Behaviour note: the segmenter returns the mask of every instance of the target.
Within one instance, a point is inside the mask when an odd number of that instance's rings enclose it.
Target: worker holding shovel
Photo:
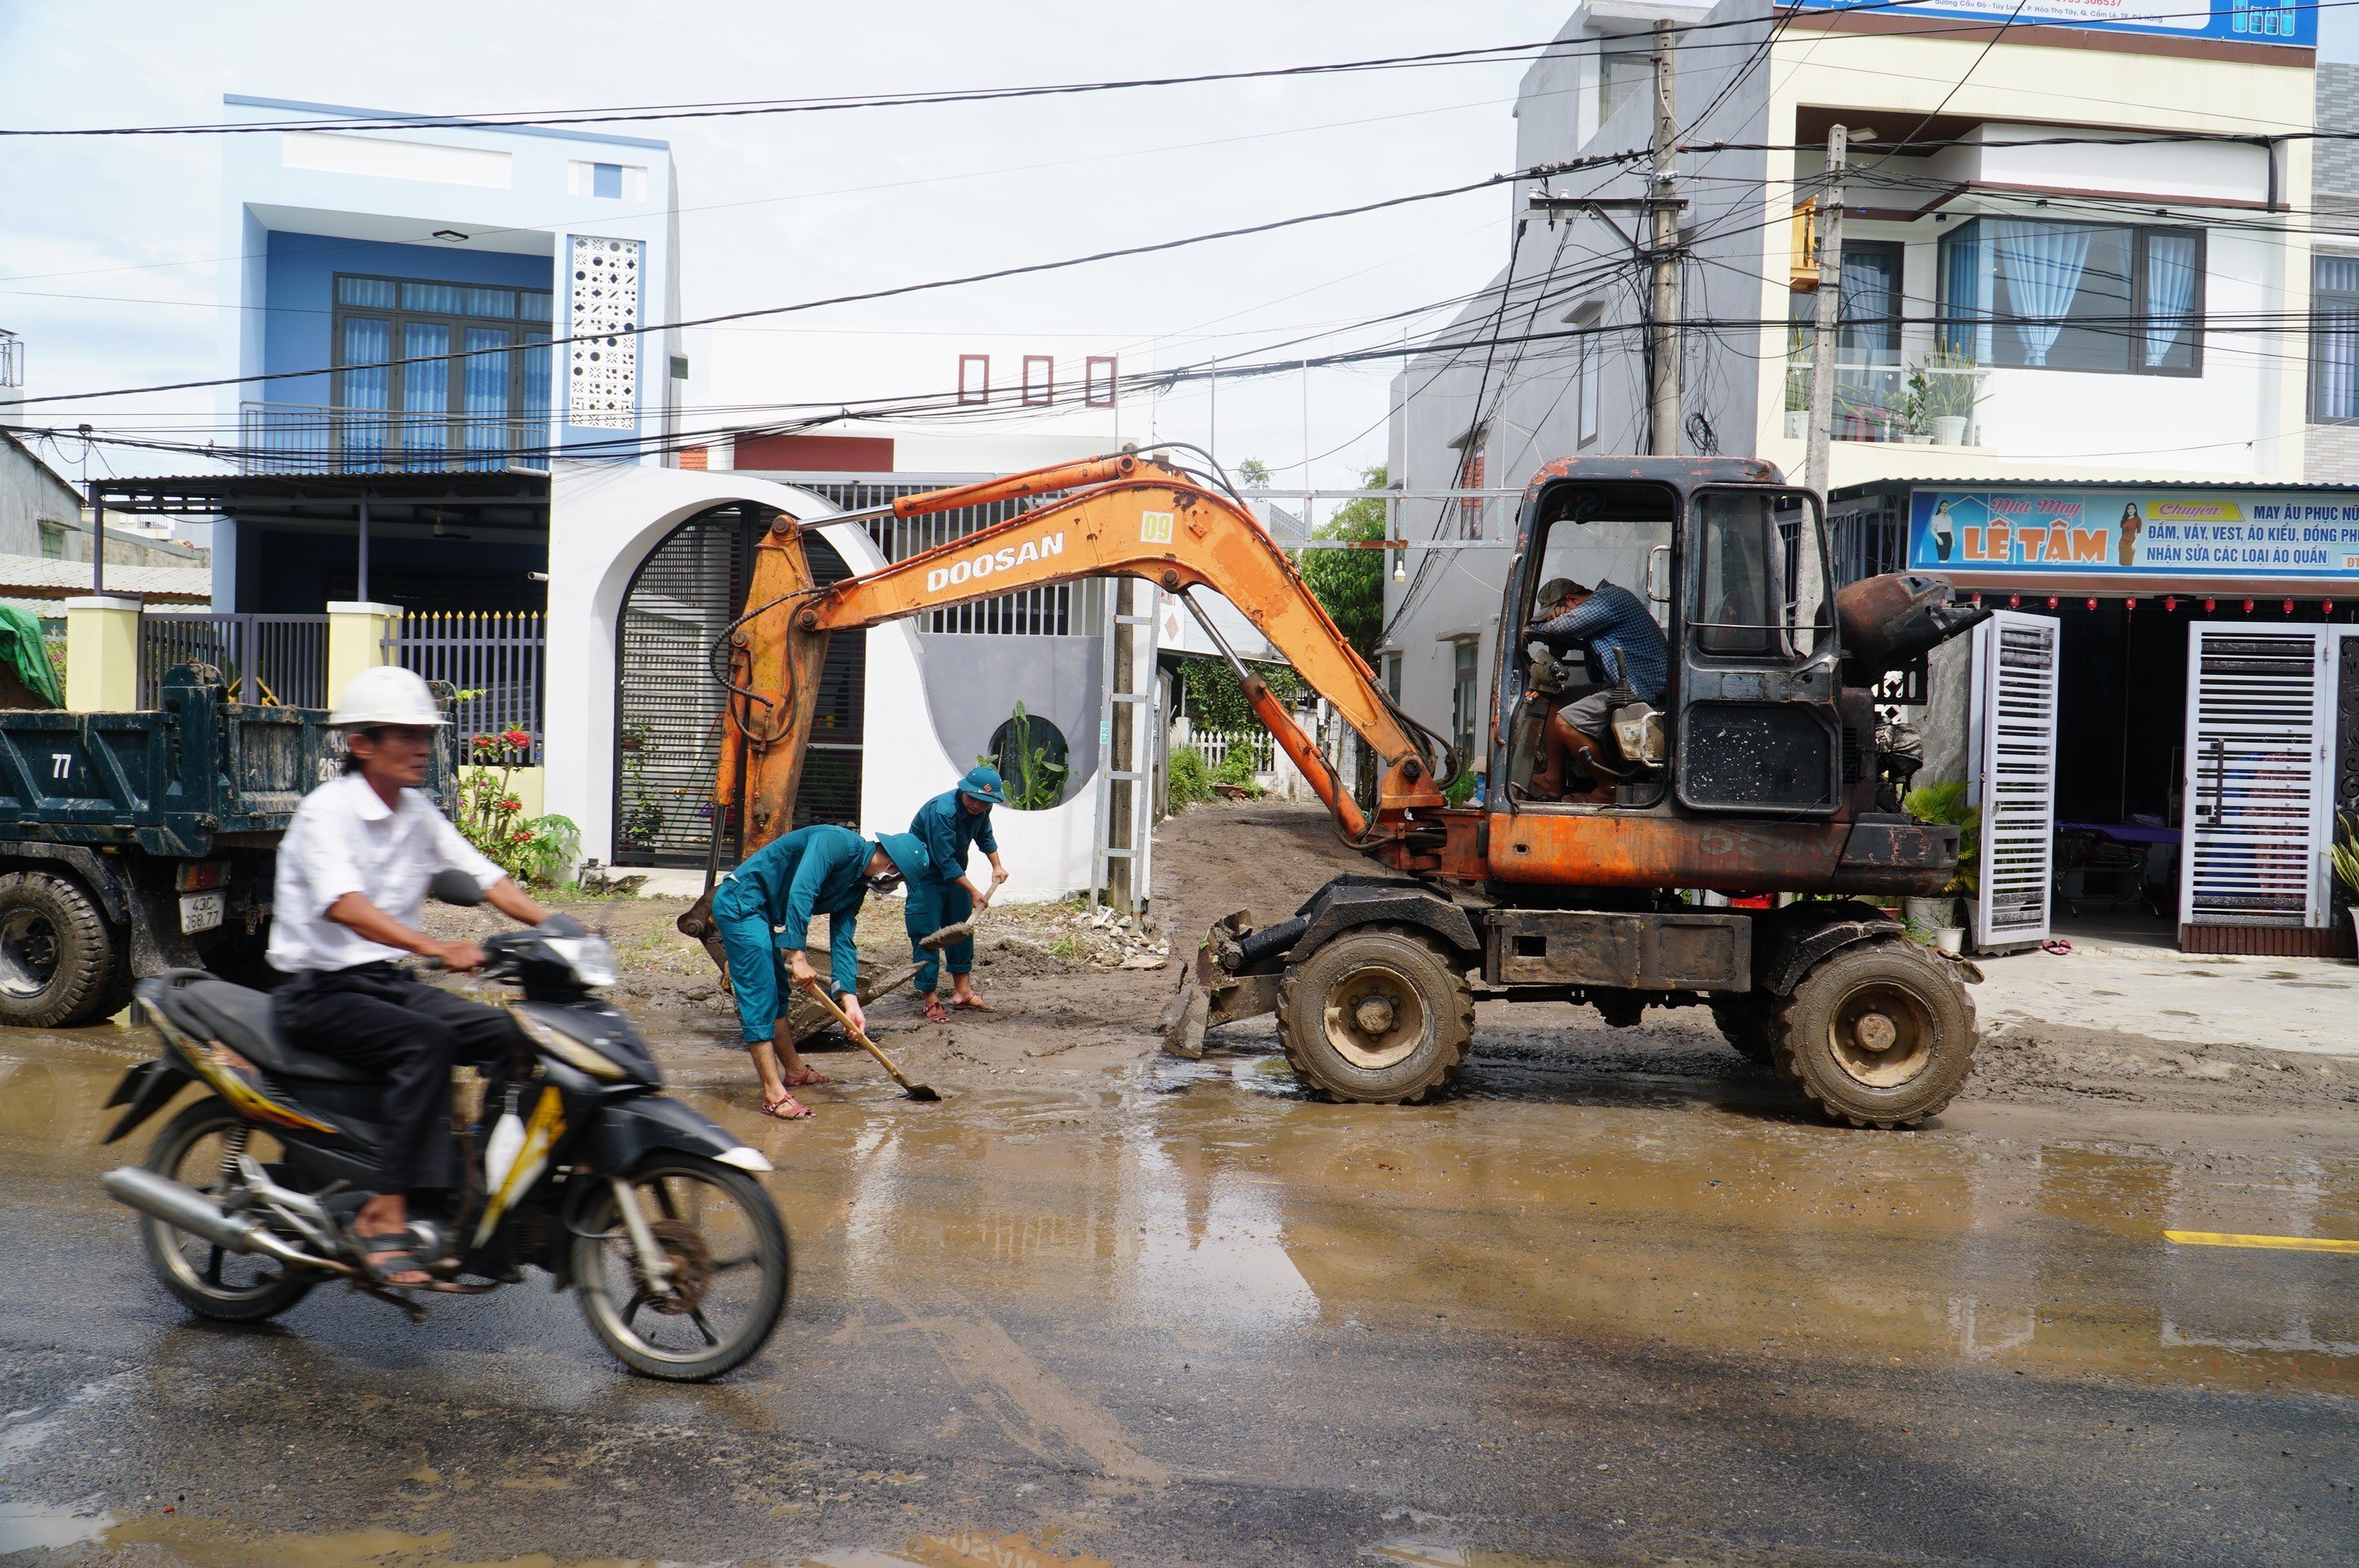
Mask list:
[[[819,979],[806,955],[809,925],[816,914],[830,916],[831,994],[853,1029],[865,1028],[858,997],[857,914],[868,892],[888,893],[904,878],[913,887],[930,873],[924,845],[908,834],[886,834],[872,841],[842,826],[815,825],[789,832],[747,859],[721,881],[711,906],[727,957],[731,988],[739,1011],[743,1036],[760,1079],[763,1112],[784,1120],[810,1115],[790,1089],[830,1081],[800,1059],[788,1022],[790,993],[788,984],[816,987]]]
[[[993,767],[978,764],[954,788],[927,801],[913,816],[909,832],[924,844],[930,871],[908,878],[905,921],[919,968],[914,983],[930,1022],[948,1023],[950,1015],[937,995],[940,971],[946,962],[952,979],[951,1006],[986,1011],[997,1011],[975,991],[971,978],[974,949],[971,930],[951,941],[929,947],[923,940],[947,927],[967,925],[1008,878],[989,821],[992,806],[1007,804],[1001,775]],[[988,890],[978,888],[967,869],[971,847],[980,847],[989,859],[993,877]]]

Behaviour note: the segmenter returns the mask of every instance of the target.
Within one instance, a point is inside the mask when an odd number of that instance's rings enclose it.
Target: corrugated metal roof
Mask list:
[[[92,591],[92,563],[0,553],[0,596],[22,599],[59,600]],[[210,568],[130,565],[109,562],[105,564],[104,578],[107,590],[174,602],[210,603],[213,578]]]
[[[1838,486],[1830,494],[1839,496],[1892,488],[1937,488],[1970,491],[2091,490],[2183,491],[2209,492],[2323,493],[2359,493],[2359,483],[2323,483],[2311,481],[2083,480],[2038,479],[1999,480],[1967,479],[1956,476],[1921,477],[1897,476]]]

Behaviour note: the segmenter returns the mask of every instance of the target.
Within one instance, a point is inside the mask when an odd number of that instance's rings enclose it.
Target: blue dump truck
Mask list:
[[[235,704],[217,669],[191,664],[168,671],[155,709],[82,713],[34,708],[0,711],[0,1025],[64,1028],[105,1018],[127,1006],[134,980],[176,967],[201,967],[245,983],[269,983],[263,955],[268,935],[277,844],[303,795],[339,769],[342,741],[322,709]],[[429,785],[440,796],[452,768],[446,747]]]

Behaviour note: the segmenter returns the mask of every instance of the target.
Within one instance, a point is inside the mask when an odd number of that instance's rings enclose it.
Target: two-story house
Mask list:
[[[1925,704],[1929,778],[1966,778],[1988,820],[1974,929],[2004,946],[2045,935],[2052,910],[2154,925],[2195,946],[2298,952],[2348,945],[2321,857],[2335,804],[2334,701],[2359,589],[2359,500],[2334,462],[2350,359],[2311,331],[2313,17],[2306,8],[2222,1],[2211,13],[2132,18],[2107,5],[2046,5],[2033,20],[1976,1],[1862,8],[1843,0],[1691,8],[1593,0],[1527,74],[1516,111],[1520,165],[1647,147],[1654,93],[1630,87],[1658,16],[1670,18],[1680,210],[1680,451],[1757,456],[1804,477],[1818,290],[1840,298],[1827,492],[1837,582],[1896,568],[1937,571],[2006,616],[1937,661]],[[1412,488],[1482,474],[1511,483],[1553,458],[1648,449],[1643,257],[1599,218],[1533,211],[1518,189],[1511,266],[1396,384],[1393,472]],[[1433,724],[1483,708],[1498,658],[1503,518],[1455,508],[1417,531],[1483,535],[1390,591],[1386,659],[1410,710]],[[1833,125],[1851,137],[1839,267],[1810,250]],[[1558,178],[1557,195],[1641,195],[1645,158]],[[1645,563],[1602,563],[1635,590]],[[2321,256],[2317,287],[2342,280]]]

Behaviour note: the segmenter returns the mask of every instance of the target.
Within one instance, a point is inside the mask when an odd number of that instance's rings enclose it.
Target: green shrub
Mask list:
[[[1177,812],[1191,805],[1213,798],[1212,774],[1202,752],[1191,745],[1180,745],[1170,751],[1167,773],[1169,810]]]
[[[1980,809],[1967,804],[1968,785],[1964,781],[1943,781],[1922,784],[1911,790],[1903,801],[1904,809],[1912,816],[1926,823],[1960,827],[1958,865],[1943,892],[1947,896],[1973,896],[1977,892]]]
[[[1233,744],[1222,762],[1212,773],[1212,783],[1243,788],[1256,797],[1264,793],[1256,782],[1251,759],[1245,747]]]

